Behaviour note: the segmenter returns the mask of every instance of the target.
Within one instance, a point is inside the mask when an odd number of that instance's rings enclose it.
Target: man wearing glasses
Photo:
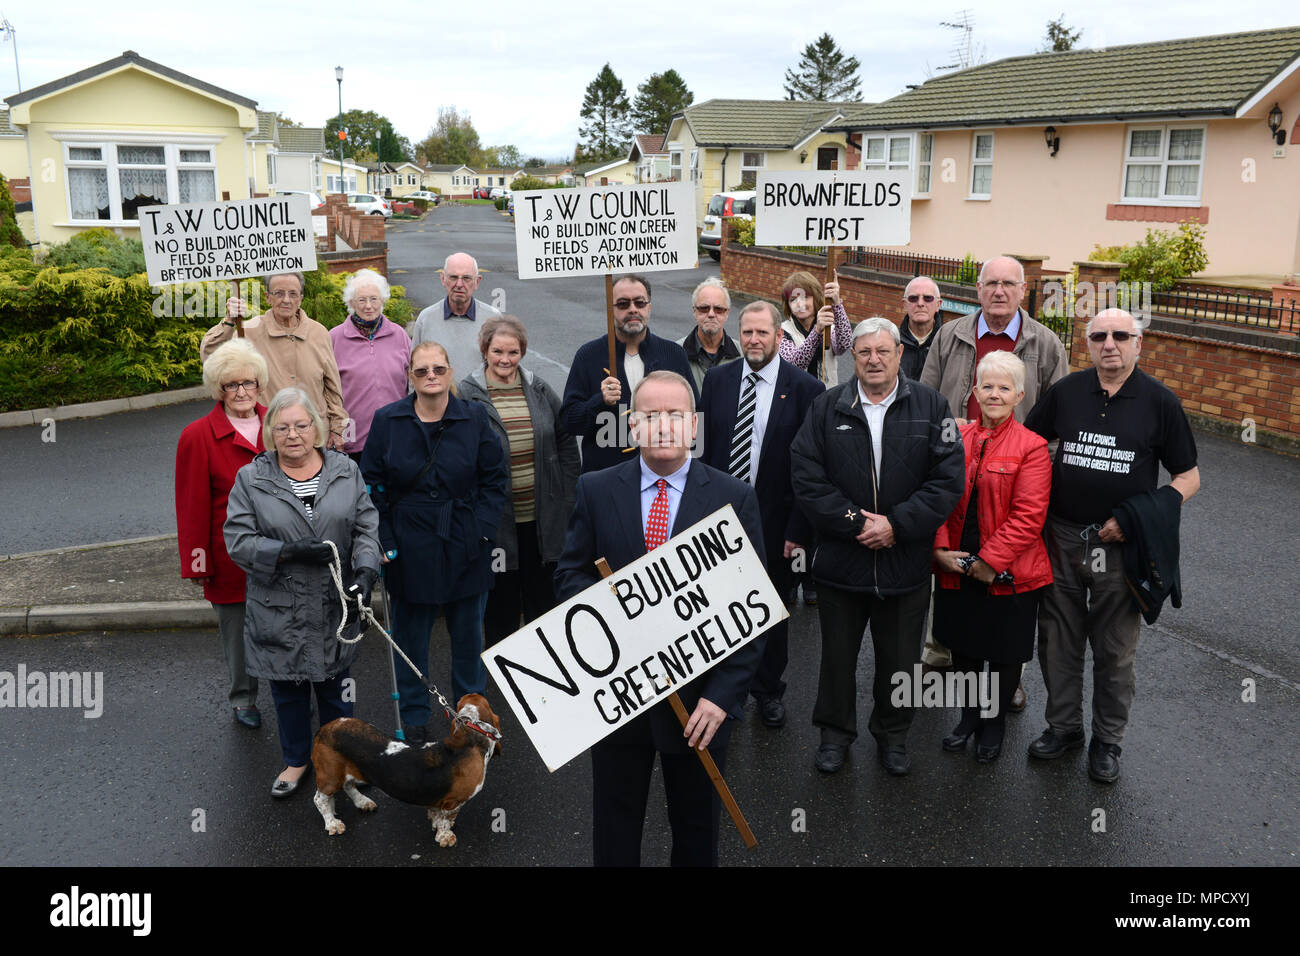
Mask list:
[[[900,333],[903,349],[901,370],[910,380],[919,380],[936,332],[942,325],[942,320],[937,316],[943,302],[938,286],[933,280],[925,276],[917,276],[907,285],[904,295],[905,317],[900,327]]]
[[[1135,690],[1135,664],[1140,625],[1139,611],[1125,580],[1123,545],[1125,538],[1115,514],[1120,504],[1149,491],[1176,510],[1200,488],[1195,441],[1180,401],[1167,387],[1137,368],[1143,332],[1131,313],[1109,308],[1089,321],[1085,334],[1093,367],[1072,373],[1050,388],[1026,418],[1025,425],[1050,441],[1060,439],[1053,466],[1051,494],[1045,533],[1055,583],[1045,589],[1038,617],[1038,655],[1048,694],[1046,717],[1049,727],[1029,748],[1030,757],[1050,760],[1084,744],[1082,701],[1085,647],[1091,645],[1093,656],[1092,740],[1089,748],[1088,775],[1098,782],[1111,783],[1119,777],[1119,757]],[[1161,464],[1171,473],[1170,485],[1156,491]]]
[[[985,262],[976,287],[981,308],[976,313],[948,322],[936,331],[919,380],[944,395],[957,419],[979,421],[980,412],[973,388],[977,363],[990,351],[1011,351],[1025,363],[1024,399],[1014,408],[1015,419],[1023,424],[1026,415],[1048,388],[1068,373],[1068,358],[1064,346],[1055,333],[1020,309],[1025,290],[1023,266],[1016,259],[1004,255]],[[926,642],[923,663],[938,667],[951,665],[950,652],[931,638]],[[1017,689],[1010,709],[1021,712],[1027,703],[1023,687]]]
[[[456,381],[468,376],[483,366],[482,354],[479,349],[478,336],[483,321],[500,314],[494,306],[473,297],[482,280],[475,258],[466,253],[458,252],[446,257],[441,274],[441,282],[446,292],[446,297],[421,311],[411,332],[412,344],[430,341],[440,343],[444,347]]]
[[[301,387],[326,418],[329,431],[327,448],[343,451],[348,417],[342,401],[341,381],[329,333],[324,326],[308,317],[301,308],[305,279],[301,272],[272,275],[265,281],[272,309],[256,316],[242,298],[232,297],[227,300],[225,318],[205,334],[200,347],[200,356],[204,361],[219,346],[236,335],[236,321],[241,320],[243,336],[254,346],[267,363],[268,375],[262,394],[270,401],[281,389],[291,386]]]
[[[708,277],[697,286],[693,294],[693,312],[697,327],[678,342],[685,352],[691,368],[697,392],[702,389],[704,377],[709,370],[739,358],[741,354],[737,341],[725,332],[725,324],[729,314],[730,298],[724,283],[716,277]]]
[[[678,343],[653,335],[647,327],[651,312],[650,281],[641,275],[625,275],[613,282],[613,315],[616,343],[616,368],[608,368],[608,339],[604,334],[582,345],[575,355],[566,384],[559,419],[566,432],[581,437],[582,473],[587,473],[631,460],[634,449],[627,426],[628,402],[638,382],[655,370],[675,372],[690,381],[693,395],[696,391],[686,354]]]

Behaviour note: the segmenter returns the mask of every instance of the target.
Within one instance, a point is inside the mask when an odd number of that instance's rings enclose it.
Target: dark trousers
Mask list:
[[[783,697],[787,686],[782,677],[788,663],[788,619],[781,621],[766,632],[766,644],[764,652],[750,689],[753,696],[759,700]],[[769,561],[769,573],[772,583],[778,594],[785,595],[794,582],[796,577],[790,572],[790,561],[783,558],[777,561]]]
[[[987,746],[1002,739],[1007,714],[1016,690],[1019,685],[1022,666],[1019,662],[1007,663],[989,661],[989,682],[997,675],[996,714],[990,717],[983,717],[978,702],[973,701],[962,709],[961,723],[964,729],[974,730],[978,725]],[[986,661],[965,656],[953,650],[952,655],[952,666],[955,673],[973,673],[977,683],[979,674],[984,670]]]
[[[873,691],[874,704],[868,728],[880,746],[903,746],[914,713],[911,707],[896,707],[891,701],[893,673],[904,672],[911,678],[913,665],[919,663],[925,616],[929,602],[929,582],[909,593],[884,597],[844,590],[819,582],[818,589],[822,646],[818,692],[812,722],[821,729],[822,743],[848,745],[856,739],[857,661],[865,629],[870,624],[875,660]]]
[[[498,572],[494,578],[493,589],[489,592],[484,619],[485,646],[490,647],[519,629],[522,623],[530,622],[555,607],[557,603],[553,588],[553,577],[556,567],[555,563],[544,563],[539,548],[535,521],[516,524],[516,536],[518,551],[517,570]]]
[[[393,614],[393,639],[425,675],[429,676],[429,639],[439,611],[445,612],[451,647],[452,677],[450,704],[455,707],[463,695],[470,693],[484,693],[488,675],[480,656],[482,649],[482,625],[485,594],[477,594],[441,605],[409,603],[390,595]],[[415,726],[424,726],[431,718],[431,696],[407,663],[393,652],[402,723]],[[446,690],[443,684],[439,689],[445,694]]]
[[[593,862],[598,867],[639,867],[643,826],[656,750],[647,719],[639,718],[591,747],[593,778]],[[682,753],[660,753],[669,818],[673,839],[670,861],[672,866],[717,866],[721,802],[697,755],[689,751]],[[720,772],[725,772],[726,746],[708,748]]]
[[[271,680],[270,685],[276,710],[278,729],[284,762],[292,768],[308,764],[313,741],[311,726],[311,694],[315,691],[320,727],[336,719],[353,716],[353,703],[343,699],[343,681],[348,678],[349,672],[345,670],[334,677],[322,682]]]

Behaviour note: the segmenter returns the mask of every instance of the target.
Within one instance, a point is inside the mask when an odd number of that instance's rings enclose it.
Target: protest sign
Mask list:
[[[549,769],[553,771],[635,717],[666,698],[789,615],[732,507],[728,505],[577,595],[483,653],[487,668]]]
[[[214,280],[236,280],[287,272],[311,272],[317,268],[312,217],[307,196],[295,194],[259,199],[143,207],[139,211],[139,222],[149,282],[154,285]]]
[[[907,170],[853,170],[847,171],[791,172],[759,172],[756,179],[755,244],[761,246],[881,245],[886,246],[906,245],[910,240],[911,172]]]
[[[518,271],[521,279],[695,268],[698,260],[694,186],[690,183],[659,183],[628,186],[565,188],[514,193]]]

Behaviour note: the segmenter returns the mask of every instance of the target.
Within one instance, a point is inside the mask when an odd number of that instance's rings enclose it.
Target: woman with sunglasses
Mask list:
[[[487,674],[482,662],[484,607],[492,585],[494,544],[509,485],[509,470],[501,444],[484,407],[457,397],[453,370],[444,347],[435,342],[421,342],[411,350],[409,373],[413,393],[376,411],[362,456],[362,471],[379,514],[379,537],[386,565],[385,583],[392,601],[394,639],[419,669],[428,671],[428,638],[439,613],[444,613],[451,644],[453,702],[468,693],[483,693]],[[417,747],[425,741],[431,712],[428,692],[404,661],[396,660],[401,717],[407,739]]]

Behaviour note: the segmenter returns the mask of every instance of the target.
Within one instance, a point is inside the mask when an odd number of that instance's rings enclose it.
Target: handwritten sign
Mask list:
[[[802,245],[906,245],[910,240],[911,172],[907,170],[854,170],[810,172],[759,172],[756,181],[755,244],[761,246]]]
[[[539,190],[514,193],[518,267],[520,279],[695,268],[698,262],[695,211],[695,189],[691,183],[663,183],[629,186]]]
[[[730,504],[667,541],[664,545],[602,580],[484,652],[482,656],[492,676],[549,769],[553,771],[746,645],[789,614]]]
[[[212,280],[249,278],[287,272],[316,270],[313,221],[307,196],[295,194],[261,199],[142,207],[138,215],[149,283],[156,285]]]

